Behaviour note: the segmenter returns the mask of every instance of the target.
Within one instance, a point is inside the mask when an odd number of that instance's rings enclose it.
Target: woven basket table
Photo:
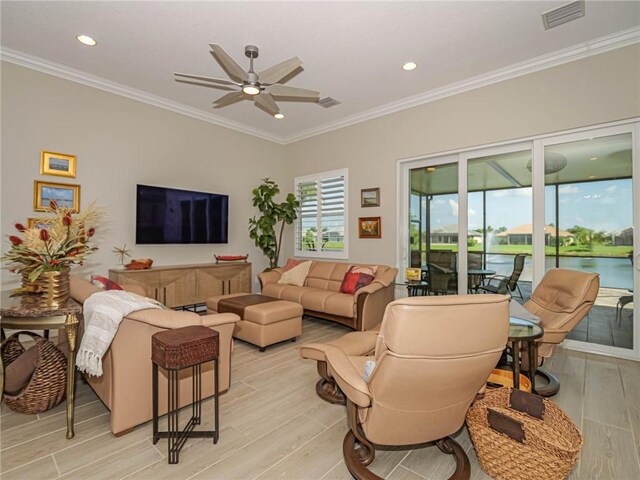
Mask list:
[[[219,385],[218,359],[219,351],[219,332],[203,326],[190,326],[156,333],[152,336],[153,431],[153,445],[161,438],[168,438],[168,464],[178,464],[180,450],[189,437],[206,437],[213,438],[213,444],[217,443],[219,436],[219,405],[218,401]],[[201,369],[202,363],[214,361],[214,431],[194,431],[194,427],[201,424]],[[192,367],[192,415],[184,429],[179,432],[179,369]],[[168,378],[168,431],[159,432],[158,428],[158,367],[166,370]]]
[[[575,464],[583,444],[583,437],[570,418],[550,400],[544,399],[544,412],[543,419],[539,419],[522,412],[509,408],[511,388],[501,388],[487,393],[484,398],[475,402],[467,414],[467,425],[482,469],[493,478],[500,480],[524,480],[534,479],[539,480],[564,479],[569,475]],[[490,427],[487,418],[489,408],[494,410],[522,423],[524,438],[521,443],[504,434],[497,431]]]

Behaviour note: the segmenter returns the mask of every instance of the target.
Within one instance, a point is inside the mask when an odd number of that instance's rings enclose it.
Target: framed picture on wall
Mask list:
[[[358,219],[359,229],[358,227],[359,234],[359,238],[381,238],[381,217],[361,217]]]
[[[34,184],[34,211],[47,211],[51,200],[55,200],[59,207],[72,209],[76,214],[80,209],[80,185],[52,183],[50,182],[42,182],[36,180]]]
[[[41,164],[40,173],[43,175],[61,176],[75,178],[76,176],[76,156],[72,155],[53,152],[42,151],[41,156]]]
[[[49,225],[44,218],[38,218],[30,217],[28,218],[27,219],[27,228],[48,228]]]
[[[371,207],[380,206],[380,187],[377,188],[361,189],[361,207]]]

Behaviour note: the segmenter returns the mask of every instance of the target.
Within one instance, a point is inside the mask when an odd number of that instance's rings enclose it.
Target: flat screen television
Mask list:
[[[198,192],[144,185],[137,185],[136,224],[136,244],[211,244],[228,243],[228,195]]]

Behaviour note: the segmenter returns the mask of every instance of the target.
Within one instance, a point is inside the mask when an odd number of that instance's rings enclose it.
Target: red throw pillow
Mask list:
[[[304,262],[306,261],[304,260],[299,260],[291,258],[287,259],[287,263],[284,267],[285,272],[290,270],[294,268]]]
[[[121,286],[115,282],[103,276],[95,275],[91,275],[91,283],[95,286],[102,289],[107,290],[124,290]]]
[[[344,277],[340,288],[340,292],[353,295],[359,289],[369,284],[376,278],[372,275],[351,271],[356,267],[351,267],[347,272]]]

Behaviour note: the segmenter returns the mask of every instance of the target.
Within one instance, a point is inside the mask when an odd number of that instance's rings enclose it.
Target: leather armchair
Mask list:
[[[142,310],[126,316],[121,323],[110,347],[103,358],[103,373],[101,377],[85,376],[88,383],[111,412],[111,432],[117,435],[126,434],[136,426],[152,419],[151,348],[151,335],[164,330],[194,325],[203,325],[218,331],[220,336],[219,373],[219,388],[221,393],[229,389],[230,381],[230,361],[234,326],[239,319],[237,315],[229,313],[200,316],[191,312],[180,312],[172,310]],[[99,290],[89,282],[77,276],[71,276],[70,281],[71,296],[82,304],[90,295]],[[179,406],[191,404],[191,372],[189,368],[180,372],[180,393]],[[213,363],[202,365],[202,394],[203,398],[213,395]],[[167,395],[161,393],[167,391],[167,379],[165,370],[159,369],[159,412],[161,416],[167,412]],[[139,293],[134,287],[127,290]],[[79,329],[83,329],[82,318]]]
[[[540,324],[544,330],[544,335],[537,341],[538,347],[538,364],[542,365],[545,359],[551,356],[556,345],[562,342],[570,331],[588,314],[596,299],[599,289],[599,274],[565,269],[552,269],[547,272],[524,306],[527,310],[540,318]],[[536,370],[538,374],[547,380],[548,385],[536,385],[536,392],[541,395],[546,396],[554,395],[559,390],[560,384],[558,378],[543,370]],[[528,369],[527,355],[523,354],[522,358],[523,368]]]
[[[404,446],[435,441],[440,450],[456,456],[457,470],[451,478],[469,478],[470,470],[468,457],[460,445],[449,437],[463,426],[467,410],[498,361],[507,342],[509,329],[509,297],[492,295],[486,296],[414,297],[394,301],[387,307],[374,353],[372,357],[350,356],[336,346],[328,346],[325,353],[329,369],[347,399],[347,415],[350,429],[343,442],[343,454],[347,468],[356,479],[379,479],[365,467],[375,459],[375,445],[392,446]],[[375,360],[375,365],[366,381],[363,376],[367,360]]]

